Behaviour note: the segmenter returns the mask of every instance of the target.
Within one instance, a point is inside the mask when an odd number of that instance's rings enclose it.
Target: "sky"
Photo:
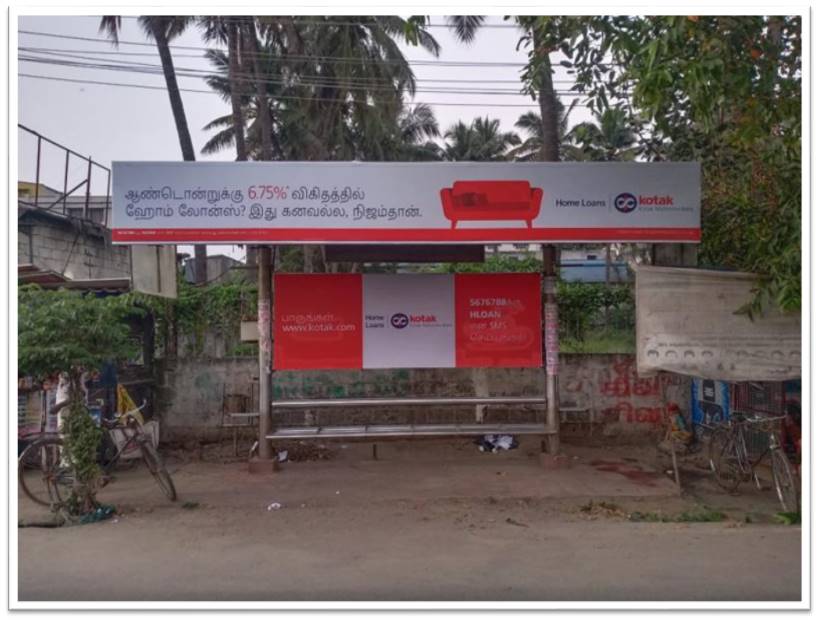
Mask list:
[[[18,97],[19,123],[110,168],[111,161],[174,161],[182,158],[163,76],[19,61],[18,66]],[[413,101],[431,104],[442,131],[459,120],[468,122],[480,115],[500,119],[502,131],[513,131],[516,119],[528,110],[539,111],[535,101],[518,92],[520,71],[527,58],[527,50],[516,49],[521,32],[500,17],[490,17],[471,45],[458,42],[449,28],[434,26],[429,29],[442,48],[438,59],[423,49],[401,44],[405,56],[412,61],[419,88]],[[89,57],[159,64],[158,55],[133,18],[124,17],[118,50],[98,31],[99,17],[82,16],[23,16],[18,21],[18,54],[27,54],[22,48],[56,50]],[[209,121],[229,113],[229,104],[214,93],[181,93],[198,160],[233,160],[236,152],[231,150],[207,156],[198,153],[212,133],[202,129]],[[44,146],[41,155],[41,182],[59,189],[63,186],[65,155],[54,147]],[[36,154],[36,139],[19,130],[19,180],[34,181]],[[172,49],[176,69],[211,69],[200,49]],[[21,74],[55,77],[73,80],[98,81],[155,86],[158,90],[36,79]],[[192,28],[173,41],[174,46],[205,48],[199,29]],[[75,158],[70,164],[68,186],[72,187],[84,178],[87,164]],[[181,89],[210,90],[200,78],[179,77]],[[450,89],[505,89],[504,94],[428,92],[433,90]],[[571,79],[562,67],[557,67],[554,78],[558,89],[568,89]],[[578,104],[570,120],[572,124],[590,119],[587,109]],[[105,194],[106,179],[101,175],[92,179],[92,192]],[[515,66],[452,66],[443,63],[509,63]],[[236,251],[212,246],[208,252],[236,255]],[[444,17],[433,16],[430,23],[444,25]],[[520,107],[493,107],[489,104],[512,104]],[[95,39],[90,41],[61,38],[66,36]],[[92,52],[115,52],[121,55],[99,55]]]

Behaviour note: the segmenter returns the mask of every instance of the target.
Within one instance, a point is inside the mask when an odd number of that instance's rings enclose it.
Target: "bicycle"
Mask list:
[[[63,440],[58,434],[43,434],[24,449],[18,458],[18,478],[21,489],[28,498],[38,504],[50,507],[63,504],[70,494],[74,480],[73,472],[64,457]],[[112,481],[111,472],[128,450],[138,448],[146,466],[164,494],[173,502],[177,497],[174,484],[160,456],[154,447],[150,437],[145,433],[137,416],[146,405],[145,400],[140,407],[110,420],[102,420],[103,440],[101,453],[102,487]],[[26,467],[33,463],[38,471],[36,481],[26,474]],[[117,442],[114,433],[123,433],[124,441]]]
[[[792,467],[780,441],[774,422],[783,420],[785,416],[766,417],[762,416],[750,417],[735,413],[730,422],[716,426],[711,433],[709,448],[709,463],[718,485],[729,492],[734,492],[742,481],[752,479],[759,490],[763,488],[755,468],[769,452],[770,455],[773,482],[782,509],[787,512],[799,512],[799,489]],[[756,458],[752,458],[748,445],[748,427],[757,423],[767,437],[767,445]]]

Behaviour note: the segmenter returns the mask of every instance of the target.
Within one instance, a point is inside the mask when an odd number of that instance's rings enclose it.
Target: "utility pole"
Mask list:
[[[559,252],[554,244],[542,244],[543,262],[543,282],[545,297],[545,353],[546,423],[548,432],[546,443],[548,455],[553,458],[558,457],[560,446],[559,429],[560,423],[558,381],[558,366],[559,348],[556,286]],[[540,154],[540,161],[553,162],[559,161],[559,120],[557,110],[557,97],[553,87],[552,68],[547,48],[540,39],[540,34],[536,28],[531,30],[532,38],[536,50],[540,50],[540,57],[538,98],[540,107],[543,139]]]
[[[559,454],[560,445],[559,428],[560,422],[557,381],[559,365],[558,361],[559,349],[559,342],[558,331],[559,327],[556,291],[558,254],[557,246],[542,244],[543,262],[543,284],[545,297],[544,308],[545,343],[546,423],[549,433],[546,440],[547,453],[553,457]]]
[[[276,466],[276,460],[272,448],[271,441],[267,438],[272,427],[271,407],[272,401],[272,349],[273,343],[272,334],[273,316],[272,293],[272,249],[268,246],[260,246],[257,251],[258,273],[258,321],[259,343],[259,422],[258,457],[250,461],[249,467],[251,472],[272,471]]]

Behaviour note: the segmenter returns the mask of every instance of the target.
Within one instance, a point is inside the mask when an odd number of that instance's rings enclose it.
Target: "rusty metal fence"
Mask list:
[[[18,123],[18,129],[36,139],[36,160],[35,177],[32,200],[25,200],[18,196],[19,204],[58,213],[65,216],[75,216],[79,214],[83,219],[92,220],[107,227],[110,210],[111,170],[106,167],[23,125]],[[40,196],[42,190],[41,179],[43,168],[43,143],[57,147],[64,155],[64,170],[62,191],[55,190],[59,195]],[[92,204],[91,186],[94,170],[98,169],[97,174],[104,174],[107,188],[103,204],[96,199]],[[85,177],[69,189],[69,170],[71,165],[76,159],[87,164]],[[92,217],[92,211],[96,212],[102,211],[98,218]],[[84,191],[84,201],[79,193],[80,189]],[[68,200],[79,196],[80,200]]]

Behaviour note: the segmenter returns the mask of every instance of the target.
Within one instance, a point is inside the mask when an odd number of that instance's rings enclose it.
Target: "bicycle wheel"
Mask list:
[[[140,442],[140,449],[142,453],[143,459],[148,469],[165,495],[172,501],[175,501],[177,497],[175,487],[171,478],[158,453],[149,441]]]
[[[772,471],[776,491],[783,510],[786,512],[799,512],[799,489],[788,458],[782,448],[778,448],[771,451]]]
[[[69,497],[73,484],[73,476],[69,467],[62,463],[62,440],[57,436],[39,438],[24,449],[18,460],[18,477],[20,488],[28,498],[40,505],[49,506],[62,503]]]
[[[727,441],[722,444],[721,449],[716,456],[713,468],[717,484],[728,492],[734,492],[740,483],[743,476],[743,470],[739,451],[739,447],[736,443],[735,437],[728,436]]]

